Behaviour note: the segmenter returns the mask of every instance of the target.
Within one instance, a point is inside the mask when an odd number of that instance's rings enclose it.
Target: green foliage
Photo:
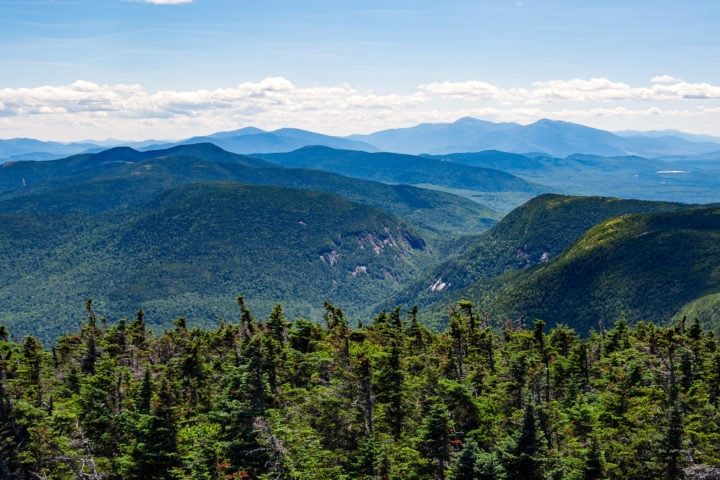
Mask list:
[[[716,266],[720,260],[717,245],[720,240],[720,216],[715,208],[696,209],[678,212],[622,216],[602,222],[590,230],[554,260],[517,276],[504,285],[495,299],[488,299],[486,306],[492,317],[525,317],[546,319],[550,325],[563,322],[584,334],[597,327],[597,319],[615,319],[623,317],[631,324],[642,320],[667,321],[675,316],[686,304],[720,290],[720,283],[716,274]]]
[[[6,163],[0,172],[0,276],[0,321],[10,326],[16,336],[31,334],[48,344],[79,325],[77,305],[91,295],[98,312],[126,313],[139,306],[147,310],[149,322],[182,315],[203,326],[231,315],[233,291],[247,291],[253,307],[265,310],[281,300],[290,316],[318,314],[325,298],[344,305],[349,315],[369,315],[380,300],[394,293],[425,268],[447,258],[463,245],[456,242],[460,236],[484,231],[498,220],[500,213],[461,196],[405,185],[390,185],[314,170],[284,168],[260,159],[236,155],[206,143],[142,152],[123,147],[54,161]],[[223,207],[222,194],[197,186],[169,193],[188,184],[242,181],[246,196]],[[149,325],[157,333],[166,325]]]
[[[408,155],[387,152],[369,153],[360,151],[340,150],[319,146],[310,146],[286,153],[261,154],[262,158],[290,167],[312,168],[337,173],[342,175],[387,183],[426,186],[441,190],[460,192],[471,198],[478,198],[482,203],[496,202],[498,208],[503,208],[503,202],[497,202],[497,196],[506,195],[511,198],[514,205],[535,195],[547,191],[546,188],[500,170],[464,165],[460,163],[440,161],[422,156]]]
[[[564,324],[550,330],[539,320],[531,330],[509,326],[499,333],[484,326],[478,308],[465,301],[454,310],[452,328],[435,335],[416,324],[417,310],[382,312],[356,330],[350,328],[341,308],[326,302],[323,321],[285,320],[282,306],[276,305],[264,321],[257,321],[239,296],[240,317],[237,324],[221,322],[215,330],[190,329],[182,316],[159,336],[146,331],[142,310],[132,322],[99,328],[92,307],[81,331],[61,337],[51,355],[33,337],[13,342],[5,327],[0,344],[0,470],[5,478],[107,478],[216,479],[220,478],[355,479],[508,479],[703,478],[720,472],[720,458],[715,447],[720,439],[720,355],[716,337],[698,322],[679,322],[671,327],[622,321],[586,339]],[[95,340],[93,369],[85,368],[91,338]]]
[[[441,403],[439,398],[432,397],[427,400],[427,406],[423,416],[423,421],[418,430],[419,442],[419,451],[427,458],[436,464],[435,473],[435,478],[444,478],[446,465],[450,457],[451,450],[450,445],[452,426],[449,413],[446,407]]]
[[[0,274],[7,280],[0,285],[0,319],[17,335],[31,333],[48,344],[78,324],[83,312],[76,308],[91,294],[98,323],[109,312],[131,312],[140,306],[146,314],[147,328],[159,333],[166,326],[159,323],[163,318],[185,317],[197,325],[210,326],[219,318],[232,318],[235,313],[233,301],[238,288],[248,293],[252,307],[269,309],[281,300],[288,316],[317,315],[324,300],[345,304],[348,315],[355,319],[371,311],[378,300],[398,289],[426,267],[434,263],[437,254],[417,231],[385,212],[324,193],[282,188],[225,183],[190,185],[166,192],[146,207],[118,215],[35,217],[29,214],[5,214],[0,220],[8,229],[0,229]],[[90,355],[86,368],[92,368]]]
[[[476,301],[504,293],[503,284],[515,284],[518,275],[501,277],[513,272],[522,272],[531,267],[542,265],[558,256],[588,230],[600,222],[629,213],[675,212],[698,207],[679,203],[641,201],[604,197],[583,197],[546,194],[532,199],[508,214],[491,229],[482,235],[473,237],[468,246],[456,257],[430,270],[404,289],[402,293],[393,299],[394,304],[417,304],[423,307],[433,304],[430,309],[424,309],[423,322],[434,325],[436,330],[444,328],[443,318],[448,304],[460,303],[464,298]],[[527,318],[534,318],[530,313]]]
[[[544,449],[543,440],[538,428],[534,405],[532,402],[528,402],[524,409],[522,425],[516,439],[508,444],[501,452],[502,462],[507,475],[511,478],[521,478],[531,480],[538,480],[543,478]]]

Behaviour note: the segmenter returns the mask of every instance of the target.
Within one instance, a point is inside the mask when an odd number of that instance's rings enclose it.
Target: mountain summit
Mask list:
[[[706,142],[694,142],[684,138],[672,136],[657,137],[640,135],[624,136],[570,122],[542,119],[528,125],[513,123],[496,123],[465,117],[451,123],[421,124],[411,128],[385,130],[366,135],[354,135],[347,138],[372,144],[385,151],[415,154],[444,154],[456,152],[477,152],[487,150],[497,150],[515,153],[540,152],[559,157],[580,153],[608,156],[629,155],[638,155],[652,157],[661,155],[706,153],[720,150],[720,143]]]

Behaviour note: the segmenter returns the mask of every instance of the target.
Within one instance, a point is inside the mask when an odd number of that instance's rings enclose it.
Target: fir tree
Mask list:
[[[450,418],[447,408],[438,397],[433,397],[428,399],[428,405],[421,425],[418,431],[420,451],[425,457],[431,460],[435,463],[435,478],[439,479],[443,479],[451,451],[450,446],[452,424]]]
[[[447,478],[450,480],[476,480],[480,478],[479,470],[479,464],[480,450],[476,442],[471,438],[465,440],[462,448],[458,454],[454,458],[450,466],[451,473]]]
[[[543,447],[543,442],[537,424],[534,402],[528,401],[525,406],[522,427],[516,439],[503,454],[503,464],[509,478],[529,480],[538,480],[542,479]]]

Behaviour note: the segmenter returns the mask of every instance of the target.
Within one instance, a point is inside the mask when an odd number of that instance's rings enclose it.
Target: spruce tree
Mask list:
[[[448,476],[448,480],[475,480],[479,479],[479,464],[480,450],[476,442],[471,438],[465,440],[463,447],[460,451],[454,458],[450,466],[452,473]]]
[[[130,478],[140,478],[148,480],[171,480],[179,477],[174,470],[180,466],[180,460],[178,456],[178,443],[177,436],[178,432],[175,393],[168,378],[162,377],[158,391],[149,414],[141,415],[135,433],[133,446],[129,456],[130,458],[129,464],[125,467]]]
[[[509,445],[509,448],[502,452],[503,464],[509,478],[528,480],[538,480],[542,479],[542,471],[543,455],[544,451],[542,438],[538,429],[534,403],[528,400],[524,410],[522,427],[515,441]]]
[[[430,397],[428,402],[421,426],[418,430],[419,444],[419,449],[423,456],[431,460],[435,463],[435,472],[434,474],[436,479],[443,479],[451,451],[450,446],[452,423],[447,408],[442,402],[439,397]]]

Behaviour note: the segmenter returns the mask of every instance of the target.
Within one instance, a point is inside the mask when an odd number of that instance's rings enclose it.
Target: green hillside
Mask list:
[[[0,169],[0,193],[4,184],[7,190],[0,195],[0,211],[92,214],[140,206],[162,191],[184,184],[207,181],[236,181],[253,184],[283,186],[336,193],[349,200],[380,208],[430,230],[457,235],[483,232],[500,218],[500,213],[471,200],[453,194],[401,185],[387,185],[382,183],[350,178],[335,174],[314,170],[271,168],[268,162],[230,153],[210,144],[197,144],[156,151],[140,152],[127,148],[117,148],[96,154],[80,155],[52,162],[17,162],[3,165]]]
[[[250,168],[254,168],[272,166],[267,162],[262,160],[228,152],[212,144],[203,143],[199,144],[184,145],[161,150],[141,152],[128,147],[117,147],[97,153],[80,154],[52,161],[17,161],[0,164],[0,193],[13,192],[13,196],[22,195],[39,190],[53,189],[65,185],[74,185],[107,174],[111,175],[119,167],[153,158],[176,156],[196,157],[210,162],[244,166]]]
[[[642,320],[663,324],[681,312],[691,313],[699,309],[706,314],[704,321],[715,329],[720,324],[717,316],[708,317],[707,313],[717,310],[717,295],[720,291],[720,212],[716,207],[678,212],[621,216],[601,222],[584,235],[561,255],[545,264],[513,276],[474,285],[461,293],[468,298],[482,298],[484,307],[495,321],[501,323],[508,319],[524,318],[527,322],[539,317],[552,325],[564,323],[582,333],[599,328],[599,320],[608,325],[623,317],[632,323]]]
[[[427,157],[384,152],[374,153],[346,150],[338,150],[325,147],[314,146],[303,148],[289,153],[259,154],[261,158],[286,166],[308,168],[328,171],[352,177],[388,183],[401,183],[449,191],[467,196],[498,210],[507,211],[540,193],[549,192],[548,188],[499,170],[465,165],[454,162],[446,162]]]
[[[336,195],[302,190],[231,183],[188,185],[167,191],[141,209],[95,216],[63,215],[41,216],[25,213],[3,214],[0,245],[4,258],[0,268],[0,321],[20,336],[31,332],[47,340],[78,325],[86,297],[94,297],[99,314],[130,315],[139,308],[146,310],[150,324],[184,315],[201,324],[216,323],[217,318],[236,315],[235,296],[243,293],[256,308],[267,308],[282,300],[291,316],[316,315],[326,300],[345,305],[349,316],[368,311],[382,298],[435,262],[433,247],[397,218],[375,208],[349,202]]]
[[[478,236],[462,254],[430,270],[408,287],[395,299],[395,303],[407,305],[417,303],[421,306],[436,302],[443,306],[447,297],[458,299],[452,294],[466,288],[476,282],[516,270],[525,269],[547,261],[555,257],[598,222],[629,213],[644,213],[685,210],[694,206],[679,203],[655,202],[602,197],[578,197],[548,194],[537,197],[514,210],[487,232]],[[442,311],[444,307],[437,307]]]
[[[148,321],[158,330],[175,316],[188,315],[203,325],[234,313],[233,298],[243,293],[252,307],[268,309],[282,301],[290,317],[318,315],[326,300],[341,306],[355,319],[381,308],[420,305],[420,320],[438,330],[448,323],[448,306],[467,298],[474,301],[498,323],[520,318],[570,323],[584,334],[601,318],[610,324],[620,317],[664,321],[682,314],[702,319],[706,326],[717,328],[718,295],[707,268],[691,260],[692,253],[712,261],[713,224],[708,219],[707,236],[691,237],[692,227],[680,237],[680,252],[665,252],[666,243],[649,243],[623,264],[627,241],[610,242],[601,257],[619,264],[596,263],[568,248],[595,225],[629,214],[650,214],[706,210],[709,206],[600,197],[573,197],[546,193],[515,209],[491,227],[501,214],[466,198],[436,190],[358,179],[324,171],[280,166],[261,159],[232,154],[208,143],[143,153],[126,147],[49,162],[14,162],[0,167],[0,184],[25,183],[0,193],[0,245],[3,260],[0,270],[0,320],[19,332],[34,332],[46,340],[77,326],[85,299],[92,296],[100,313],[129,316],[139,307],[148,312]],[[497,172],[414,156],[337,151],[325,148],[310,148],[280,156],[288,164],[318,161],[317,167],[337,165],[364,176],[375,168],[385,180],[407,167],[407,178],[430,178],[430,163],[437,167],[435,185],[445,182],[447,188],[482,181],[499,196],[511,194],[517,178],[497,176]],[[524,162],[527,157],[505,156],[508,161]],[[641,258],[647,266],[633,264]],[[574,161],[597,161],[576,157]],[[649,241],[654,235],[637,237]]]
[[[450,233],[454,236],[480,233],[495,225],[502,216],[500,212],[477,202],[458,195],[436,190],[401,184],[390,184],[347,177],[342,175],[316,170],[291,168],[279,169],[266,169],[253,169],[248,173],[245,181],[258,184],[283,186],[335,193],[349,200],[380,208],[424,228],[446,235]]]

